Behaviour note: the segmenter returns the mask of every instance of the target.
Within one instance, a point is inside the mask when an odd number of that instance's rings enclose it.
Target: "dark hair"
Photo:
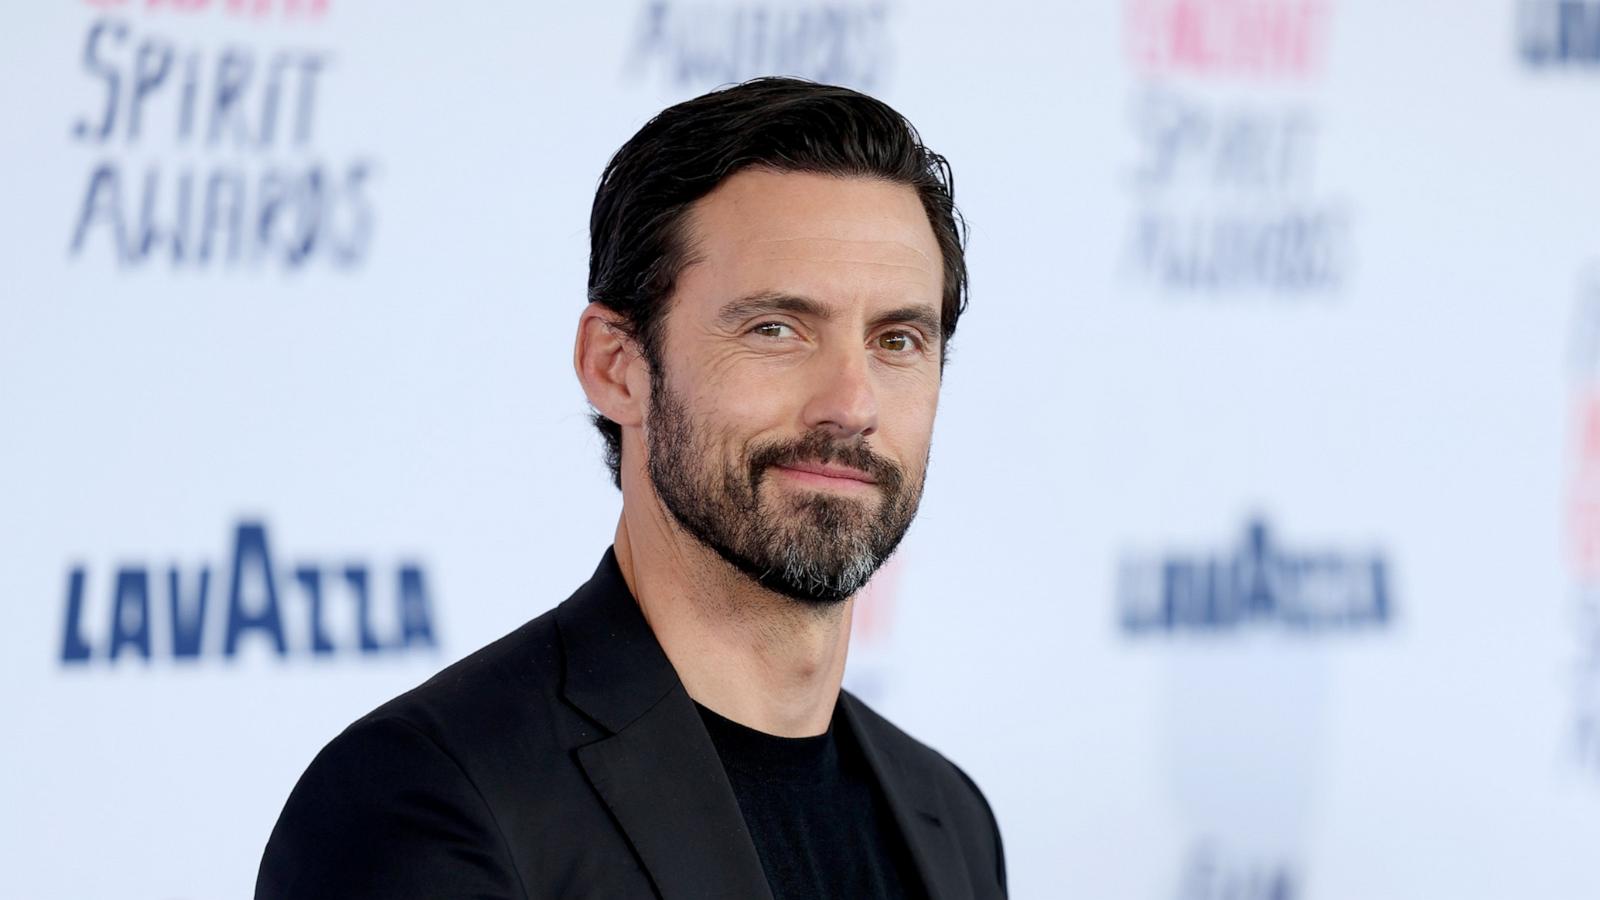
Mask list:
[[[689,261],[683,222],[690,206],[741,169],[759,167],[785,171],[879,178],[916,189],[943,256],[942,354],[968,301],[964,251],[966,228],[953,202],[951,170],[944,157],[928,149],[908,121],[885,103],[851,89],[784,77],[764,77],[721,89],[670,107],[651,119],[612,157],[601,178],[592,209],[588,299],[623,315],[623,326],[639,344],[653,371],[659,371],[658,332],[677,278]],[[615,483],[620,487],[621,427],[596,412],[592,419],[606,441],[606,460]]]

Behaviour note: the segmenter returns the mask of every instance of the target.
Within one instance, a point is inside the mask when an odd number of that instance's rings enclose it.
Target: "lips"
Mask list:
[[[779,468],[787,469],[791,471],[824,477],[852,481],[867,484],[876,484],[877,480],[869,474],[857,469],[842,466],[810,462],[793,462],[779,465]]]

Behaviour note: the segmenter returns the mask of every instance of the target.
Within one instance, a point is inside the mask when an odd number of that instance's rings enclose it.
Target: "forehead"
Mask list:
[[[924,302],[939,309],[943,275],[941,253],[921,201],[913,188],[879,179],[748,169],[734,174],[692,207],[688,220],[692,262],[679,278],[679,296],[710,302],[756,291],[778,290],[803,295],[829,305]]]

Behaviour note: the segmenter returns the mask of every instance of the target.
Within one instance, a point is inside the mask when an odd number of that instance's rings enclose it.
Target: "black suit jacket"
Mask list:
[[[268,842],[258,874],[256,898],[551,898],[558,897],[771,900],[765,875],[722,764],[696,709],[637,606],[609,549],[593,577],[565,602],[355,722],[320,751],[292,792]],[[949,900],[1004,897],[1005,873],[999,829],[981,792],[957,767],[844,692],[839,699],[932,899]]]

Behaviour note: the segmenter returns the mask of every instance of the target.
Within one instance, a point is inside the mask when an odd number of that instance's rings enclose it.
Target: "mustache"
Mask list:
[[[806,462],[842,465],[857,469],[872,477],[888,496],[897,495],[904,481],[904,474],[900,466],[869,449],[862,438],[839,440],[820,430],[810,432],[795,441],[773,443],[757,447],[749,456],[750,486],[757,487],[766,471],[774,466],[783,466]]]

